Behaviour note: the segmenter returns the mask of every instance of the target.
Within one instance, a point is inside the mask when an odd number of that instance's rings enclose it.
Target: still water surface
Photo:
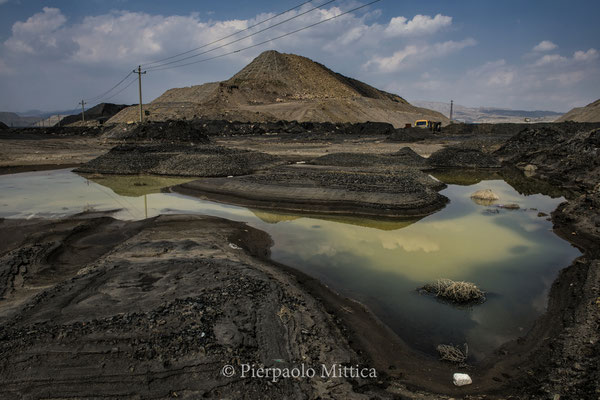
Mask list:
[[[538,217],[538,212],[550,213],[564,199],[538,195],[522,196],[503,180],[486,180],[470,185],[451,184],[442,193],[452,201],[442,210],[421,220],[385,221],[333,216],[304,216],[256,210],[201,200],[176,194],[160,192],[161,188],[191,180],[178,178],[97,176],[86,178],[73,173],[69,169],[0,176],[0,217],[17,218],[43,218],[60,217],[88,210],[120,209],[114,216],[123,219],[140,219],[161,214],[192,213],[212,215],[243,222],[269,233],[273,238],[272,258],[318,278],[339,292],[367,304],[378,316],[404,339],[423,352],[434,354],[436,345],[441,343],[468,344],[470,358],[481,359],[499,345],[525,333],[535,319],[545,310],[548,291],[559,270],[568,265],[580,252],[554,234],[546,217]],[[458,308],[417,292],[416,288],[440,277],[474,282],[489,294],[485,304],[464,308]],[[490,188],[500,196],[498,204],[517,203],[522,209],[514,211],[476,204],[469,197],[475,190]]]

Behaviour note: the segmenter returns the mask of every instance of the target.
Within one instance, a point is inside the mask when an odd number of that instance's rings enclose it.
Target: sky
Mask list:
[[[574,107],[583,106],[600,98],[600,1],[491,1],[485,0],[441,1],[382,0],[369,6],[277,40],[271,39],[332,17],[372,0],[316,0],[241,33],[235,33],[301,4],[302,0],[209,1],[193,0],[148,1],[144,0],[0,0],[0,111],[55,110],[73,109],[84,98],[90,106],[102,101],[133,104],[138,102],[138,87],[132,74],[111,92],[107,92],[141,63],[147,72],[143,77],[143,102],[149,102],[168,89],[228,79],[263,51],[271,49],[306,56],[340,73],[401,96],[409,101],[419,100],[449,102],[471,107],[494,107],[565,112]],[[229,35],[234,36],[183,56],[193,56],[200,52],[209,51],[184,62],[199,61],[267,41],[262,45],[211,60],[180,67],[161,70],[148,63],[194,49]],[[234,43],[230,42],[262,29],[266,31]]]

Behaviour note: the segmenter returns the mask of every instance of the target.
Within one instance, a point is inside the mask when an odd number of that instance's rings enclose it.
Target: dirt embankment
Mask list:
[[[366,365],[366,360],[349,346],[342,328],[317,300],[307,293],[292,275],[251,255],[267,256],[270,240],[267,235],[243,224],[212,217],[192,216],[163,216],[138,222],[122,222],[106,217],[83,216],[65,219],[38,221],[0,220],[2,271],[0,275],[0,393],[1,399],[78,398],[169,398],[292,398],[328,396],[341,399],[360,399],[374,396],[391,398],[375,380],[337,379],[245,379],[240,376],[243,363],[267,367],[282,367],[333,365]],[[229,379],[221,371],[227,364],[234,367],[236,374]]]
[[[258,208],[299,212],[315,212],[332,214],[395,217],[422,216],[427,215],[443,207],[449,199],[437,192],[446,186],[416,169],[403,166],[361,168],[301,165],[275,167],[260,174],[231,178],[206,178],[175,186],[172,190],[181,193],[204,198]]]

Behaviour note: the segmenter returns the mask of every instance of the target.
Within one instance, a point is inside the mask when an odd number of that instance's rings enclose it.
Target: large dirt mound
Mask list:
[[[524,168],[527,167],[528,171],[544,178],[548,178],[552,182],[562,186],[568,186],[573,189],[581,189],[586,190],[596,187],[600,181],[600,129],[583,129],[574,133],[567,130],[552,128],[543,128],[524,131],[512,138],[494,154],[504,161],[512,163]]]
[[[148,119],[155,120],[204,118],[259,122],[280,120],[321,122],[352,123],[372,121],[392,123],[397,128],[418,119],[430,119],[449,123],[448,119],[438,112],[413,106],[399,96],[379,90],[362,82],[334,72],[322,65],[307,58],[291,54],[282,54],[275,51],[265,51],[235,75],[226,81],[170,90],[143,108],[150,113]],[[136,121],[138,115],[135,106],[122,111],[108,122],[114,123]]]
[[[575,108],[571,110],[562,116],[557,119],[556,122],[570,121],[581,122],[600,122],[600,99],[592,103],[591,103],[584,107]]]
[[[127,144],[116,146],[107,153],[79,167],[76,172],[112,174],[147,174],[181,176],[214,177],[219,177],[250,174],[262,168],[272,166],[278,163],[277,157],[258,152],[224,148],[220,146],[208,145],[164,144]]]
[[[0,130],[6,130],[10,128],[7,125],[0,121]]]

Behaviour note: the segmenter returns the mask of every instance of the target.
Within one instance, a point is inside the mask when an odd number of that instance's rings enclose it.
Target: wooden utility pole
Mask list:
[[[80,103],[82,107],[82,122],[85,122],[84,108],[85,104],[88,104],[84,102],[84,101],[83,99]]]
[[[140,67],[139,65],[137,70],[133,70],[133,72],[138,74],[139,94],[139,109],[140,123],[144,122],[143,121],[142,99],[142,93],[141,76],[142,74],[146,74],[146,71],[142,72],[141,69],[141,65]]]

